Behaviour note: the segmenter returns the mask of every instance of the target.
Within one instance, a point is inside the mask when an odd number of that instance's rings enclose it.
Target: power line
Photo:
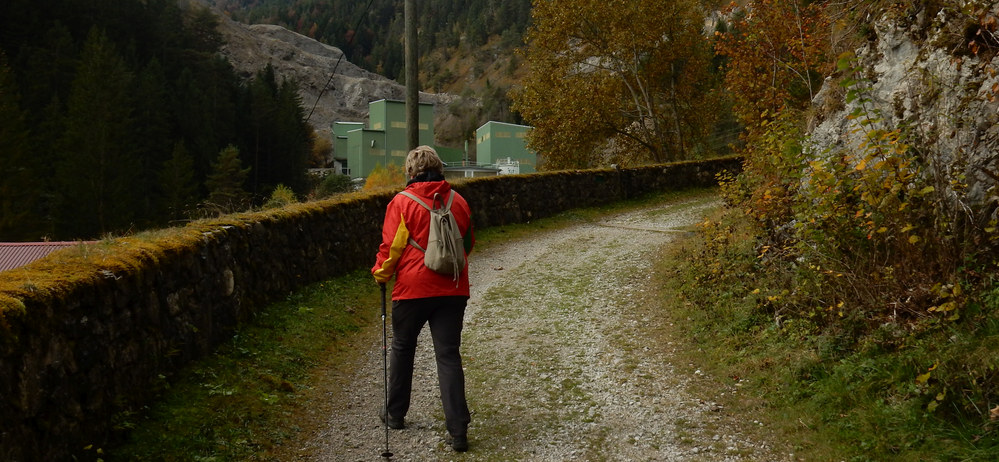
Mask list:
[[[306,124],[310,120],[321,98],[324,94],[326,90],[330,85],[342,60],[345,55],[345,51],[341,48],[341,54],[338,58],[327,82],[321,90],[309,114],[306,119]],[[363,14],[359,17],[351,35],[350,36],[346,45],[347,48],[353,43],[354,39],[358,34],[358,30],[362,21],[367,15],[374,0],[369,0],[364,10]]]

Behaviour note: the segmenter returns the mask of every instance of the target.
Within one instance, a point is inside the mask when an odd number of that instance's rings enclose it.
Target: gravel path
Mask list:
[[[712,399],[717,393],[737,390],[692,390],[691,379],[700,371],[672,364],[668,345],[651,344],[638,329],[649,314],[644,309],[655,250],[698,221],[705,209],[719,205],[713,196],[663,203],[535,235],[529,239],[505,242],[474,252],[469,263],[472,291],[466,316],[462,347],[472,422],[469,428],[470,453],[456,454],[444,442],[445,431],[428,328],[423,330],[417,355],[413,398],[406,429],[389,431],[389,448],[396,461],[465,460],[473,461],[658,460],[776,460],[770,447],[747,439]],[[296,450],[298,460],[335,461],[376,461],[385,449],[385,432],[376,415],[383,403],[381,337],[339,391],[333,393],[334,410],[325,427]]]

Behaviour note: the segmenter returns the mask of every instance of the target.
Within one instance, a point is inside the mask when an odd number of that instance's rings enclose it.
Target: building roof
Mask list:
[[[392,103],[405,104],[405,100],[384,98],[369,102],[369,105],[383,101],[388,103]],[[431,102],[422,102],[422,101],[417,104],[423,106],[434,106],[435,104]]]
[[[465,166],[446,166],[444,169],[445,172],[463,171],[493,172],[499,172],[500,169],[489,166],[480,166],[469,165]]]
[[[82,244],[78,241],[68,241],[64,242],[28,242],[24,243],[12,242],[0,242],[0,271],[5,271],[23,266],[44,257],[57,250]]]
[[[481,129],[488,127],[486,126],[495,125],[502,125],[514,127],[530,129],[534,128],[533,126],[517,124],[497,121],[488,121],[478,128]]]

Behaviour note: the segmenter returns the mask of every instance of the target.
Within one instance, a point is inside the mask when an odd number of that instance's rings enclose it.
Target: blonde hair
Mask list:
[[[424,172],[435,171],[443,176],[443,163],[434,149],[429,146],[424,145],[411,150],[406,157],[405,166],[407,176],[412,178]]]

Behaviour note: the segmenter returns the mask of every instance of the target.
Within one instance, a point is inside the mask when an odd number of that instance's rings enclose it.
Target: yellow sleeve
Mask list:
[[[405,224],[404,217],[400,213],[400,221],[388,250],[388,255],[373,272],[375,280],[379,283],[387,283],[392,277],[404,250],[408,243],[410,234]]]

